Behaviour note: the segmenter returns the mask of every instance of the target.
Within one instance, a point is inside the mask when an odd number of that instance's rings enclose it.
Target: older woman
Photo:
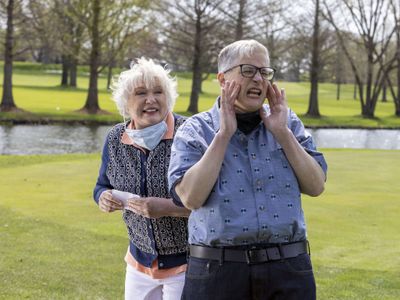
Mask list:
[[[130,70],[122,72],[113,85],[113,98],[121,115],[131,120],[114,126],[107,135],[102,154],[102,161],[94,193],[94,198],[100,209],[105,212],[112,212],[123,209],[123,217],[128,230],[129,246],[125,259],[127,265],[125,287],[125,299],[179,299],[184,283],[184,273],[186,269],[187,223],[188,210],[174,205],[168,191],[167,174],[169,163],[172,140],[177,129],[185,120],[172,112],[176,96],[176,82],[164,68],[150,60],[142,58],[131,65]]]

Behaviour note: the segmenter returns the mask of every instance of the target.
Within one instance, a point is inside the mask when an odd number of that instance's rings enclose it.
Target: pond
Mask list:
[[[14,125],[12,126],[0,125],[0,154],[13,154],[17,155],[36,154],[88,153],[100,152],[106,135],[111,126],[57,125]],[[308,129],[313,136],[318,148],[352,148],[383,149],[400,149],[400,130],[392,130],[376,129],[372,130],[364,129]]]
[[[14,125],[10,126],[0,125],[0,154],[16,154],[20,155],[35,154],[51,154],[74,153],[87,153],[100,152],[106,135],[111,126],[93,126],[71,125]]]

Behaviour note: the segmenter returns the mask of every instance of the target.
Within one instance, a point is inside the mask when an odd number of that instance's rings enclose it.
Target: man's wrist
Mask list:
[[[216,140],[222,143],[227,145],[229,142],[233,134],[229,134],[225,132],[221,131],[217,132],[217,133],[215,137]]]
[[[283,143],[289,139],[292,134],[293,136],[293,134],[288,127],[284,126],[286,127],[279,128],[275,130],[274,130],[273,134],[275,138],[278,142],[278,143],[282,145]]]

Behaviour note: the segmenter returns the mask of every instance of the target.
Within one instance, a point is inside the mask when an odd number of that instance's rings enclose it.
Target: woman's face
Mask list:
[[[148,88],[143,84],[142,84],[135,88],[128,101],[127,105],[128,113],[134,122],[136,129],[142,129],[146,127],[154,125],[164,120],[168,112],[167,100],[165,92],[161,86],[162,85],[157,84],[152,88]]]

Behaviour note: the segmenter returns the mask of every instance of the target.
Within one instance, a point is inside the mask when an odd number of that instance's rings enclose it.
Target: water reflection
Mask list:
[[[73,153],[85,153],[100,152],[107,132],[111,126],[83,126],[79,125],[75,126],[57,125],[15,125],[13,126],[0,126],[0,154],[50,154]]]
[[[50,154],[73,153],[87,153],[100,152],[106,135],[111,126],[88,126],[78,125],[74,126],[60,125],[18,125],[10,126],[0,125],[0,154],[16,154],[20,155],[31,154]],[[386,130],[380,129],[376,130],[356,129],[308,129],[313,136],[316,143],[319,148],[357,148],[380,149],[400,149],[400,130]]]
[[[400,130],[394,130],[376,129],[372,130],[362,129],[314,129],[316,130],[309,129],[309,131],[312,135],[318,147],[323,148],[340,148],[371,149],[387,149],[391,150],[400,149]]]

